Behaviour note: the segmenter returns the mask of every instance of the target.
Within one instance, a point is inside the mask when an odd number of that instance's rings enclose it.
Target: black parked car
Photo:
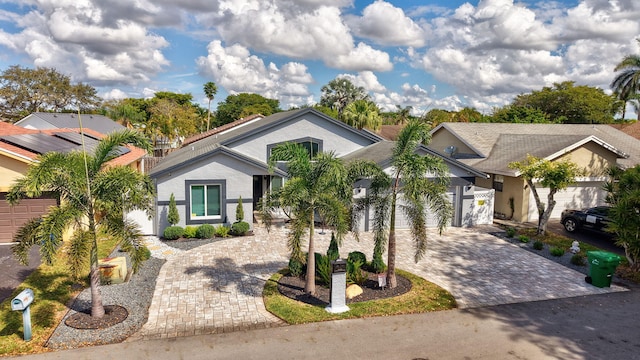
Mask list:
[[[581,210],[573,210],[569,209],[562,212],[561,221],[566,231],[573,232],[582,228],[587,228],[603,232],[605,231],[607,225],[610,221],[608,214],[611,207],[605,206],[599,206]]]

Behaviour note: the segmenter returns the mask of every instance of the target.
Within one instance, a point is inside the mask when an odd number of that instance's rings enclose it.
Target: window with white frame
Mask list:
[[[193,224],[209,222],[222,222],[225,216],[224,202],[225,196],[225,180],[216,181],[212,180],[209,181],[186,181],[187,202],[189,218],[187,220],[187,224]]]

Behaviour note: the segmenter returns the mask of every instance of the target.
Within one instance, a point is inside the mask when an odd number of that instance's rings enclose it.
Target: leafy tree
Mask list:
[[[439,109],[432,109],[424,115],[425,116],[421,119],[425,122],[429,124],[434,128],[440,124],[445,122],[449,122],[453,121],[453,117],[455,116],[455,113],[450,111]]]
[[[426,223],[426,210],[432,211],[436,217],[439,231],[442,232],[451,218],[453,211],[446,195],[449,180],[447,168],[441,158],[419,155],[416,151],[421,144],[427,144],[430,139],[428,124],[418,120],[411,120],[400,132],[392,153],[391,163],[393,171],[391,175],[378,171],[373,172],[370,196],[365,199],[365,203],[374,210],[373,229],[375,246],[374,251],[374,258],[380,258],[386,242],[387,246],[387,283],[390,288],[394,288],[398,285],[395,273],[396,263],[396,233],[395,229],[397,208],[401,209],[409,222],[413,241],[416,250],[414,256],[416,263],[425,255],[427,238]],[[379,261],[378,267],[383,267],[383,262]],[[426,176],[433,176],[432,180]]]
[[[292,143],[284,143],[273,149],[269,162],[271,169],[275,167],[277,161],[287,161],[288,180],[283,187],[268,196],[270,205],[261,205],[262,217],[266,225],[270,226],[271,213],[274,207],[282,207],[291,218],[291,229],[288,240],[288,246],[291,252],[290,260],[296,263],[304,263],[304,255],[301,249],[302,236],[308,232],[308,242],[305,293],[310,294],[315,294],[315,276],[316,268],[314,252],[315,252],[314,232],[315,215],[319,214],[334,230],[336,238],[339,244],[349,228],[349,206],[352,195],[352,189],[348,179],[348,172],[341,160],[336,157],[334,153],[319,153],[311,157],[306,149],[298,144]]]
[[[539,109],[525,106],[508,105],[498,109],[494,109],[493,113],[491,117],[493,122],[506,123],[551,123],[548,119],[548,115]]]
[[[624,102],[622,113],[623,120],[625,116],[626,103],[640,92],[640,55],[626,55],[620,63],[619,62],[613,70],[618,73],[612,82],[611,87],[614,91],[614,93],[618,98]],[[637,40],[640,44],[640,39]]]
[[[169,142],[177,141],[181,138],[194,134],[197,130],[196,126],[198,115],[194,107],[190,104],[182,104],[175,100],[168,98],[158,98],[148,109],[150,116],[148,123],[146,124],[144,132],[152,139],[154,147],[157,145],[159,139],[163,139]]]
[[[529,155],[525,160],[518,162],[512,162],[507,166],[518,171],[520,176],[525,180],[531,191],[534,196],[538,212],[539,217],[538,221],[537,234],[545,234],[547,225],[550,216],[556,203],[554,197],[557,192],[565,189],[575,182],[576,177],[584,174],[584,170],[579,168],[575,163],[568,161],[556,161],[554,162]],[[549,188],[549,193],[547,197],[547,204],[543,203],[538,194],[535,182],[541,183],[542,187]]]
[[[258,113],[267,116],[281,111],[279,107],[279,101],[277,100],[266,98],[258,94],[241,93],[236,95],[229,95],[224,101],[219,103],[218,105],[216,114],[218,126],[226,124],[237,120],[245,116],[253,115]]]
[[[615,167],[609,172],[611,180],[605,184],[605,188],[608,192],[607,201],[612,207],[609,214],[611,221],[608,226],[607,230],[615,233],[617,238],[616,244],[624,248],[626,257],[632,269],[636,271],[640,271],[640,164],[631,169],[621,170]]]
[[[82,111],[88,111],[94,109],[100,101],[94,88],[83,83],[72,84],[69,77],[58,72],[52,68],[39,67],[35,69],[24,68],[14,64],[0,74],[0,116],[14,122],[34,112],[43,111],[61,112],[65,110]]]
[[[614,115],[618,112],[615,96],[605,94],[602,89],[586,86],[575,86],[573,81],[567,81],[562,83],[557,83],[552,87],[545,87],[541,90],[533,92],[529,94],[522,94],[517,96],[512,105],[518,107],[528,107],[540,110],[554,123],[574,123],[581,124],[598,123],[606,124],[614,122]]]
[[[211,105],[211,103],[217,93],[217,87],[215,83],[213,82],[208,82],[204,84],[204,92],[206,97],[208,101],[207,124],[206,130],[208,131],[210,128]]]
[[[366,128],[376,131],[379,130],[382,124],[382,120],[380,116],[378,107],[372,101],[364,100],[357,100],[352,102],[345,107],[341,118],[345,123],[359,129]]]
[[[143,127],[147,119],[147,115],[145,111],[135,107],[132,103],[125,101],[120,101],[115,103],[109,104],[105,107],[107,111],[106,116],[121,124],[126,127],[139,129]]]
[[[179,213],[177,207],[174,194],[172,193],[171,193],[169,201],[169,206],[168,211],[167,220],[170,226],[173,226],[179,223],[180,219]]]
[[[332,118],[336,119],[340,118],[337,110],[330,107],[325,106],[317,104],[312,107],[328,116],[332,117]]]
[[[357,100],[369,100],[369,97],[366,91],[363,87],[356,86],[349,80],[345,78],[337,78],[332,80],[321,88],[322,96],[321,94],[320,105],[335,109],[338,113],[338,118],[341,116],[343,111],[347,105]]]
[[[129,143],[150,150],[148,142],[141,134],[131,130],[113,133],[102,139],[91,154],[80,152],[61,153],[53,152],[42,155],[37,163],[31,166],[25,175],[13,184],[7,196],[7,201],[14,206],[25,198],[35,198],[46,192],[54,192],[60,196],[60,207],[51,208],[44,216],[30,220],[17,232],[16,239],[19,243],[12,249],[22,263],[27,263],[30,246],[38,244],[43,258],[47,263],[52,264],[55,255],[63,248],[63,234],[69,229],[74,230],[68,245],[71,250],[67,254],[72,270],[78,271],[84,259],[89,259],[90,265],[91,300],[91,316],[96,317],[103,317],[104,311],[99,285],[100,278],[97,249],[97,229],[122,239],[121,247],[130,253],[133,263],[133,270],[136,271],[146,254],[141,235],[136,225],[124,219],[124,206],[127,210],[138,209],[151,212],[154,196],[154,185],[148,177],[127,166],[115,166],[107,163],[118,155],[118,147]]]
[[[452,121],[457,122],[482,122],[483,118],[482,114],[474,108],[465,107],[461,110],[455,113],[453,117]]]

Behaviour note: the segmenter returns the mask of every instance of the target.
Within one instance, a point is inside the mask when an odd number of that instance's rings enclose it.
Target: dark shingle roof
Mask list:
[[[103,134],[108,134],[112,132],[125,129],[125,127],[105,116],[93,114],[80,114],[83,128],[88,128]],[[56,113],[36,112],[28,116],[36,117],[50,124],[54,128],[79,128],[78,114],[74,113]],[[16,125],[18,125],[27,118],[17,121]]]
[[[460,160],[483,171],[504,170],[509,162],[522,160],[527,153],[542,158],[555,154],[560,155],[561,151],[581,142],[593,141],[601,145],[619,156],[618,163],[624,167],[631,167],[640,164],[640,141],[608,125],[594,124],[524,124],[502,123],[442,123],[432,131],[433,135],[439,131],[447,130],[477,152],[478,158]]]
[[[258,121],[245,123],[241,126],[234,127],[224,132],[207,137],[192,143],[182,148],[172,152],[155,166],[150,173],[152,176],[163,172],[170,168],[175,168],[187,163],[197,158],[215,150],[219,147],[226,145],[252,135],[258,132],[262,132],[289,120],[300,116],[307,113],[312,113],[327,120],[339,126],[359,134],[374,141],[380,141],[381,138],[369,132],[355,129],[320,112],[311,108],[300,109],[277,113],[266,117]]]

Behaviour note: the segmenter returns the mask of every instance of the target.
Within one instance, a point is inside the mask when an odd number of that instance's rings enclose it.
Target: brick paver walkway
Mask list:
[[[152,303],[149,310],[149,320],[133,338],[151,339],[226,332],[284,325],[280,320],[265,310],[261,294],[265,281],[275,272],[287,265],[286,229],[274,228],[268,233],[262,228],[255,228],[255,235],[218,241],[187,251],[171,249],[155,241],[149,243],[153,256],[168,258],[167,262],[160,271]],[[491,227],[469,228],[450,228],[441,236],[430,229],[428,250],[424,259],[416,264],[413,260],[413,250],[408,231],[398,231],[398,267],[411,272],[437,284],[453,294],[460,308],[465,308],[621,291],[626,289],[617,286],[601,289],[585,283],[583,274],[521,249],[487,233],[498,229]],[[370,233],[362,233],[359,242],[347,238],[340,249],[343,258],[352,250],[359,250],[370,256],[373,247]],[[317,252],[326,252],[331,234],[317,235]]]

